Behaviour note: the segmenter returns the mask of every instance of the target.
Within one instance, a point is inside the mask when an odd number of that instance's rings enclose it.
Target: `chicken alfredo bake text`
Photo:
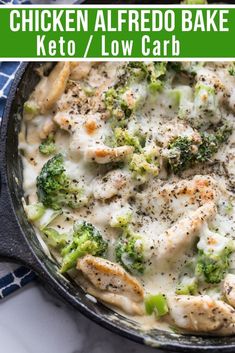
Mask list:
[[[19,139],[19,149],[22,156],[24,171],[25,210],[28,218],[33,224],[41,243],[48,255],[55,259],[62,274],[68,273],[92,296],[138,321],[146,328],[160,328],[185,332],[225,335],[235,334],[235,218],[234,201],[235,179],[235,117],[235,68],[232,63],[164,62],[132,62],[72,63],[66,62],[55,65],[47,76],[41,73],[41,80],[25,103],[22,127]]]

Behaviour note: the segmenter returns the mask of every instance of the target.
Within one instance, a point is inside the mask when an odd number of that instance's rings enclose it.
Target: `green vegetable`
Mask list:
[[[148,75],[148,72],[147,67],[144,62],[134,62],[134,61],[128,63],[126,73],[126,80],[129,84],[130,81],[139,82],[145,80]]]
[[[176,137],[169,143],[168,148],[167,157],[169,165],[172,171],[177,174],[200,162],[206,162],[210,160],[213,156],[219,149],[222,144],[227,141],[232,131],[231,127],[225,125],[220,128],[214,133],[200,133],[201,141],[194,142],[191,138],[183,136]]]
[[[210,133],[201,133],[201,136],[202,142],[199,146],[197,156],[197,161],[200,162],[205,162],[209,160],[219,149],[221,145],[227,141],[232,132],[232,128],[225,124],[225,125],[216,130],[214,134]]]
[[[63,273],[74,267],[76,265],[77,259],[89,254],[96,256],[104,256],[107,250],[108,245],[106,241],[102,237],[99,231],[91,224],[84,221],[82,222],[75,222],[72,240],[61,252],[63,258],[61,270],[61,273]]]
[[[57,154],[45,163],[37,179],[37,192],[39,200],[45,207],[49,207],[55,210],[62,208],[64,206],[68,206],[72,208],[77,208],[81,206],[82,201],[81,197],[82,193],[81,187],[80,189],[76,180],[71,180],[65,169],[64,164],[64,159],[62,154]]]
[[[29,101],[31,100],[24,102],[23,112],[24,118],[28,119],[26,120],[31,120],[33,118],[38,114],[39,114],[39,108],[36,102],[34,101]]]
[[[132,172],[134,178],[142,182],[146,181],[150,175],[155,176],[159,175],[159,154],[158,150],[153,148],[151,151],[147,151],[140,154],[138,154],[134,153],[130,161],[129,166],[129,167]]]
[[[198,82],[195,87],[194,106],[194,117],[190,117],[190,121],[193,126],[200,127],[207,125],[218,123],[221,119],[221,113],[216,93],[214,86],[209,86],[202,83]]]
[[[234,63],[229,67],[228,71],[231,76],[235,76],[235,63]]]
[[[64,247],[67,243],[67,235],[65,234],[61,234],[56,230],[52,228],[45,228],[43,231],[44,237],[46,242],[48,246],[50,246],[54,248],[59,248]]]
[[[122,88],[117,87],[119,88],[110,88],[105,94],[105,102],[106,108],[110,114],[110,116],[116,118],[119,122],[120,120],[125,127],[125,119],[128,119],[132,113],[132,109],[128,106],[127,102],[123,99],[122,94],[127,90],[127,86],[126,88],[120,87]]]
[[[229,200],[226,205],[225,208],[225,214],[227,215],[231,215],[233,211],[233,209],[234,207],[232,202],[233,201]]]
[[[181,279],[181,280],[179,284],[177,285],[176,290],[176,294],[181,295],[193,295],[197,294],[198,290],[197,285],[197,280],[196,278],[192,278],[185,276]]]
[[[220,283],[223,279],[225,275],[229,268],[229,258],[231,254],[234,250],[234,242],[228,238],[217,233],[207,229],[204,233],[197,245],[198,250],[198,254],[196,266],[195,271],[196,277],[208,283],[215,284]]]
[[[115,214],[112,218],[112,221],[110,222],[110,226],[116,228],[124,228],[128,226],[129,226],[130,223],[132,218],[132,213],[131,211],[127,211],[127,212],[116,215]]]
[[[198,82],[195,87],[195,99],[194,104],[198,109],[200,111],[204,111],[207,116],[210,115],[214,115],[218,109],[218,104],[216,98],[216,93],[215,88]]]
[[[155,295],[150,295],[145,297],[145,308],[146,312],[148,315],[152,315],[154,312],[158,318],[159,317],[166,315],[168,312],[169,311],[166,298],[165,295],[161,294],[157,294]]]
[[[193,143],[191,139],[187,137],[181,137],[181,136],[174,139],[169,143],[168,148],[168,152],[169,152],[167,156],[169,165],[172,171],[177,174],[186,169],[190,167],[196,159],[196,154]]]
[[[114,141],[115,146],[123,146],[127,145],[132,146],[134,147],[136,152],[140,152],[142,149],[141,142],[140,144],[140,139],[136,136],[129,133],[128,130],[119,128],[116,128],[114,131]]]
[[[137,77],[140,81],[146,80],[148,84],[150,91],[155,92],[161,90],[161,89],[163,85],[163,79],[166,73],[167,67],[167,62],[151,62],[147,63],[141,62],[130,62],[127,67],[129,71],[130,80],[132,80]]]
[[[48,155],[54,154],[56,151],[56,147],[54,138],[53,134],[49,134],[49,136],[45,139],[43,140],[39,146],[39,150],[41,154]]]
[[[143,274],[145,269],[144,252],[144,244],[143,239],[140,234],[134,233],[127,229],[122,236],[118,241],[115,248],[117,261],[127,270],[132,273],[137,274]]]
[[[108,90],[105,95],[104,101],[106,106],[106,108],[112,118],[116,119],[119,123],[118,126],[125,127],[127,123],[127,119],[129,119],[133,111],[135,111],[141,104],[145,97],[144,93],[140,93],[140,89],[136,89],[136,84],[142,83],[141,87],[143,92],[144,92],[144,81],[151,92],[155,92],[160,90],[163,85],[163,79],[165,75],[166,71],[167,64],[164,62],[149,63],[137,62],[129,62],[125,69],[125,72],[120,78],[116,85]],[[132,96],[130,101],[126,96],[127,93],[129,93],[129,97]]]
[[[85,94],[89,97],[90,97],[94,96],[95,92],[95,88],[92,87],[87,84],[88,85],[83,85],[82,88]]]
[[[188,62],[168,62],[167,64],[167,68],[170,69],[171,69],[177,73],[183,73],[191,77],[194,77],[197,73],[198,69],[202,67],[203,66],[203,62],[197,62],[192,61]]]
[[[45,212],[45,208],[42,203],[35,203],[27,205],[26,206],[25,204],[24,209],[27,215],[28,220],[33,222],[38,220],[43,216]]]
[[[55,210],[48,208],[47,208],[41,218],[36,222],[39,229],[42,231],[50,225],[56,218],[62,214],[62,210]]]
[[[225,248],[224,251],[219,254],[210,253],[206,253],[200,249],[197,263],[195,272],[196,276],[201,277],[208,283],[215,284],[220,283],[223,279],[225,275],[229,268],[229,256],[230,256],[232,252],[232,248]]]
[[[147,78],[147,80],[149,83],[149,88],[151,93],[157,92],[161,90],[163,86],[163,77],[165,76],[167,67],[167,63],[165,62],[155,62],[152,66],[148,65],[148,70],[149,74]]]
[[[168,89],[170,90],[165,90],[165,91],[167,94],[170,100],[171,106],[175,107],[179,107],[180,102],[182,94],[181,90],[177,89]]]

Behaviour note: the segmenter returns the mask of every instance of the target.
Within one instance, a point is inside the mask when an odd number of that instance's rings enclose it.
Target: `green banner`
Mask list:
[[[43,59],[72,58],[103,59],[108,60],[112,58],[144,59],[185,58],[235,58],[235,7],[230,5],[226,6],[215,5],[211,6],[168,6],[163,7],[155,6],[142,6],[137,7],[131,6],[98,6],[86,7],[70,6],[66,7],[54,6],[12,6],[6,7],[1,5],[0,12],[0,36],[1,40],[0,55],[1,59]]]

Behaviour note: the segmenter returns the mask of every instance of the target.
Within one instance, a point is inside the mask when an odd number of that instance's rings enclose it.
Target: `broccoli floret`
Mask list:
[[[126,126],[126,120],[131,116],[132,112],[138,108],[143,100],[145,94],[138,92],[141,90],[135,87],[139,83],[145,80],[150,91],[154,92],[158,91],[162,88],[163,84],[163,79],[166,73],[167,63],[163,62],[148,63],[138,62],[130,62],[126,67],[124,75],[121,76],[119,81],[115,86],[111,88],[106,92],[104,101],[107,109],[111,117],[119,120],[119,125]],[[130,92],[134,86],[133,90],[129,96],[131,96],[131,100],[126,98],[126,93]]]
[[[106,108],[112,117],[117,119],[119,121],[119,125],[125,125],[126,124],[125,119],[128,119],[132,113],[132,109],[128,106],[127,102],[123,99],[123,95],[124,93],[127,89],[127,87],[120,87],[116,88],[110,88],[105,94],[105,102]]]
[[[209,160],[216,152],[218,152],[220,146],[227,141],[232,132],[232,128],[226,124],[216,130],[214,134],[210,133],[201,133],[201,139],[202,141],[198,148],[198,153],[196,154],[196,158],[197,162],[205,162]]]
[[[195,277],[196,258],[194,257],[189,260],[189,261],[185,263],[181,270],[176,288],[176,294],[181,295],[194,295],[198,294],[198,280],[196,276]]]
[[[119,128],[116,128],[114,131],[114,145],[117,146],[123,146],[128,145],[133,146],[136,152],[140,152],[142,150],[141,139],[136,136],[128,132],[128,130]]]
[[[61,234],[56,230],[53,228],[44,228],[43,231],[44,238],[47,245],[54,248],[61,248],[65,246],[67,244],[68,238],[66,234]]]
[[[171,169],[174,173],[178,173],[186,169],[190,166],[191,166],[192,162],[195,158],[195,154],[193,146],[193,144],[190,138],[182,136],[183,137],[180,136],[171,141],[168,146],[168,151],[167,156],[169,165]]]
[[[148,76],[148,72],[147,67],[144,62],[136,62],[132,61],[134,62],[129,62],[127,66],[127,72],[128,80],[141,82],[142,81]]]
[[[64,247],[66,244],[67,237],[65,234],[61,234],[53,228],[49,228],[48,225],[57,217],[61,214],[61,211],[57,211],[50,209],[46,209],[41,202],[28,205],[24,205],[24,209],[27,215],[28,220],[36,224],[44,236],[45,241],[48,246],[55,247]]]
[[[56,151],[56,147],[55,143],[54,136],[53,134],[49,134],[49,136],[45,139],[43,140],[39,146],[39,150],[41,154],[48,155],[54,154]]]
[[[235,76],[235,62],[233,62],[228,69],[228,73],[232,76]]]
[[[216,284],[221,282],[229,268],[229,257],[232,253],[232,249],[228,248],[227,247],[224,251],[219,254],[210,253],[206,253],[200,249],[199,253],[198,260],[195,272],[198,277],[202,277],[207,283]]]
[[[34,118],[39,112],[39,108],[36,102],[32,100],[32,101],[29,100],[24,103],[23,111],[23,115],[26,120],[30,120]]]
[[[176,294],[181,295],[193,295],[197,294],[198,290],[197,284],[197,280],[194,276],[194,278],[187,277],[189,276],[185,276],[182,278],[181,279],[176,288]]]
[[[167,63],[165,62],[154,62],[150,68],[148,64],[148,70],[149,74],[147,78],[147,80],[149,84],[149,88],[151,92],[156,92],[161,90],[163,86],[163,79],[166,73],[167,65]]]
[[[132,212],[130,209],[122,208],[120,208],[122,209],[118,212],[112,215],[112,220],[111,218],[110,226],[114,228],[120,228],[124,229],[129,226],[130,223],[132,219]]]
[[[199,127],[199,128],[204,127],[204,128],[212,124],[216,124],[220,122],[222,118],[221,110],[220,109],[218,100],[214,86],[209,86],[200,82],[198,82],[195,87],[194,98],[193,110],[191,115],[191,117],[189,113],[188,117],[192,126]],[[187,117],[187,111],[186,113],[186,119]]]
[[[148,86],[151,92],[155,92],[161,90],[161,89],[163,85],[163,79],[166,73],[167,67],[167,62],[156,62],[152,63],[136,62],[130,62],[127,67],[129,72],[130,80],[136,80],[136,78],[140,81],[146,80],[148,84]]]
[[[76,264],[77,259],[89,254],[102,257],[104,256],[107,250],[108,244],[103,238],[100,232],[91,224],[84,221],[82,222],[75,222],[72,240],[61,252],[63,258],[61,270],[61,273],[63,273],[74,267]]]
[[[145,268],[144,253],[144,248],[143,239],[141,235],[132,231],[130,223],[132,219],[132,213],[130,209],[121,209],[118,213],[114,215],[110,225],[115,228],[120,228],[122,231],[122,236],[118,240],[116,244],[115,250],[116,256],[117,261],[127,270],[132,273],[136,274],[140,274],[144,273]]]
[[[76,180],[71,180],[69,176],[66,172],[64,165],[64,159],[62,154],[57,154],[45,163],[37,179],[37,194],[40,202],[42,202],[44,206],[57,210],[64,206],[68,206],[72,208],[77,208],[81,206],[82,201],[80,198],[82,194],[82,190],[78,186]]]
[[[145,270],[144,251],[144,245],[142,236],[140,234],[132,232],[129,228],[126,228],[122,236],[118,241],[115,249],[116,253],[116,258],[119,263],[128,271],[135,274],[143,274]]]
[[[198,69],[202,67],[205,64],[202,62],[196,62],[190,61],[192,62],[168,62],[167,64],[167,68],[170,69],[171,69],[177,73],[183,73],[187,75],[192,78],[197,74]]]
[[[220,128],[213,134],[204,132],[200,133],[201,141],[197,141],[197,143],[190,138],[189,137],[181,136],[175,138],[170,142],[168,146],[167,157],[169,165],[172,171],[177,174],[183,171],[197,163],[202,162],[206,162],[210,160],[214,154],[218,151],[221,144],[227,141],[232,131],[231,127],[225,125]]]
[[[150,175],[155,176],[159,175],[159,161],[158,156],[159,158],[158,150],[154,149],[150,150],[152,151],[147,151],[140,154],[134,153],[131,160],[130,159],[129,167],[132,172],[134,178],[142,182],[145,182]]]
[[[197,245],[198,251],[198,256],[195,271],[196,277],[205,281],[205,282],[213,284],[220,283],[223,279],[230,265],[229,258],[234,249],[233,241],[226,237],[212,231],[208,229],[205,229],[203,234],[200,239]]]
[[[24,209],[27,215],[28,220],[32,222],[34,222],[38,220],[43,216],[45,212],[45,208],[42,203],[35,203],[27,205],[25,203],[24,208]]]

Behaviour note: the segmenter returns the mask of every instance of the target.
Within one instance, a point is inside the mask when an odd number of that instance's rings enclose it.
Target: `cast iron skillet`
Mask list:
[[[21,263],[34,270],[41,279],[44,284],[59,294],[62,298],[88,317],[97,323],[119,334],[137,342],[166,350],[170,350],[176,352],[198,352],[198,350],[212,352],[219,352],[221,349],[224,352],[234,352],[235,348],[235,337],[208,337],[184,336],[172,334],[157,330],[153,330],[146,332],[142,332],[137,324],[120,315],[113,312],[100,303],[93,303],[86,296],[83,290],[58,273],[56,264],[45,255],[36,237],[33,229],[27,220],[22,205],[21,199],[23,195],[22,182],[22,168],[21,161],[18,151],[18,134],[20,127],[20,116],[23,104],[35,86],[39,79],[35,70],[41,63],[23,63],[20,67],[17,73],[11,89],[4,113],[0,136],[0,174],[1,178],[0,189],[0,258]]]

